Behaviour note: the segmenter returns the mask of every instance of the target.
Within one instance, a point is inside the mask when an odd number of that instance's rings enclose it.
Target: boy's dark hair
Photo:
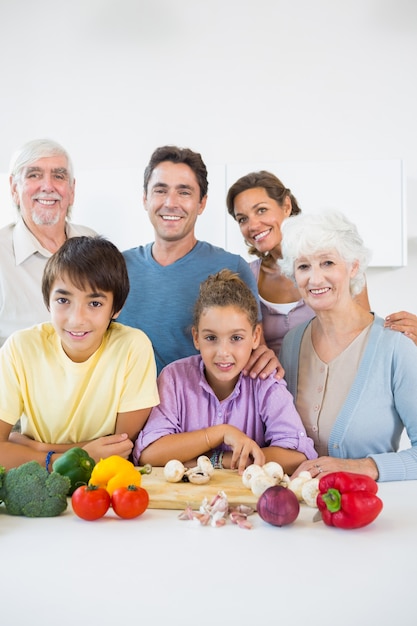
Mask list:
[[[161,163],[167,161],[177,164],[182,163],[188,165],[195,174],[200,190],[200,201],[207,195],[208,187],[207,170],[200,154],[188,148],[181,148],[174,146],[163,146],[156,149],[153,153],[148,164],[145,169],[144,176],[144,191],[146,196],[150,178],[154,169]]]
[[[54,281],[59,277],[67,276],[72,283],[79,289],[86,289],[87,285],[93,290],[100,290],[113,293],[113,314],[121,310],[129,292],[129,280],[124,256],[113,243],[99,236],[81,236],[67,239],[64,243],[48,260],[44,270],[42,282],[42,290],[43,298],[48,310],[51,290]]]
[[[214,307],[226,307],[231,306],[239,309],[246,314],[249,321],[253,328],[259,323],[257,300],[248,285],[241,279],[239,275],[228,269],[224,269],[213,275],[209,275],[207,279],[201,283],[198,297],[195,303],[193,315],[193,326],[197,328],[202,314],[206,309]]]

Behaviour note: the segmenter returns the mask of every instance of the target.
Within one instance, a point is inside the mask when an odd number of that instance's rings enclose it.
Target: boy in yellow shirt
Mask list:
[[[50,468],[57,457],[71,447],[82,447],[96,460],[115,454],[129,458],[134,442],[147,419],[152,407],[159,403],[154,353],[149,338],[141,331],[115,322],[129,292],[129,281],[123,255],[112,243],[103,238],[82,236],[68,239],[46,264],[42,284],[43,297],[52,320],[12,334],[0,350],[0,464],[8,469],[34,459]],[[21,433],[11,432],[13,425],[20,419]]]

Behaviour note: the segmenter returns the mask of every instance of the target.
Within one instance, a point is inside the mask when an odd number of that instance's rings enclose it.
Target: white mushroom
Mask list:
[[[278,462],[270,461],[263,465],[262,468],[264,472],[275,480],[275,484],[279,484],[284,476],[284,472],[282,467]]]
[[[302,493],[302,488],[304,483],[312,479],[310,472],[306,471],[302,471],[299,475],[291,480],[287,488],[294,492],[300,502],[303,500]]]
[[[268,488],[276,485],[275,480],[269,476],[268,476],[263,472],[253,477],[251,481],[250,486],[252,493],[256,496],[260,496]]]
[[[251,482],[255,475],[265,474],[261,466],[254,464],[250,464],[244,471],[242,477],[242,481],[245,487],[249,488],[250,490],[251,486]]]
[[[291,480],[288,474],[284,474],[284,475],[279,484],[281,486],[288,487],[289,484]]]
[[[210,476],[212,476],[214,472],[214,468],[208,456],[203,455],[198,457],[197,462],[197,467],[202,471]]]
[[[210,475],[207,473],[195,468],[190,469],[192,470],[188,470],[185,474],[188,479],[190,483],[197,484],[205,484],[209,482],[210,480]]]
[[[181,481],[186,471],[186,469],[180,460],[173,459],[168,461],[164,467],[163,471],[165,479],[169,482],[173,482],[173,483]]]
[[[304,502],[310,507],[317,508],[317,504],[316,501],[319,490],[318,486],[320,478],[316,477],[306,481],[302,486],[301,494]]]

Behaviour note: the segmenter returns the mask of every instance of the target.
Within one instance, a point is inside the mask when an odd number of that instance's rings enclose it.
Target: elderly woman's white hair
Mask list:
[[[358,270],[355,276],[351,279],[350,288],[352,296],[359,294],[365,286],[365,274],[371,255],[370,250],[365,247],[355,225],[346,218],[342,213],[337,211],[328,210],[319,213],[309,214],[304,213],[286,218],[281,227],[283,240],[281,245],[282,259],[278,262],[283,274],[295,281],[294,268],[296,259],[303,256],[319,253],[323,251],[336,251],[347,264],[358,263]]]

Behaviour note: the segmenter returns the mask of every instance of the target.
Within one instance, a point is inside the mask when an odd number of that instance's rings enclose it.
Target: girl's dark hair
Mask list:
[[[104,238],[97,236],[93,237],[81,236],[67,239],[61,247],[48,259],[43,273],[42,288],[43,299],[48,309],[52,285],[57,278],[65,276],[79,289],[85,290],[88,285],[92,290],[100,290],[113,293],[113,314],[121,310],[129,293],[129,280],[125,260],[123,255],[114,244]]]
[[[250,173],[238,179],[229,189],[226,200],[227,209],[230,215],[235,219],[234,204],[236,196],[241,193],[250,189],[257,188],[263,188],[269,197],[277,202],[281,207],[286,197],[290,198],[292,210],[290,215],[295,215],[300,214],[301,210],[296,199],[289,189],[285,187],[281,180],[272,173],[264,170],[260,171]],[[254,247],[247,243],[249,250],[249,254],[257,256],[263,260],[267,265],[269,256],[270,255],[261,253]],[[272,259],[271,265],[275,263]]]
[[[246,283],[235,273],[227,269],[224,269],[217,273],[209,276],[206,280],[201,283],[199,294],[194,307],[193,322],[194,327],[197,328],[202,314],[206,309],[213,307],[223,307],[232,306],[236,307],[246,314],[250,323],[253,328],[259,323],[258,310],[258,305],[255,297]]]

